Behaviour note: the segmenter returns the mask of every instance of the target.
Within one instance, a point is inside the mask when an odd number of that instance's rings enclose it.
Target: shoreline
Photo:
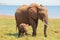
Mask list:
[[[15,18],[15,16],[9,15],[0,15],[0,18]],[[50,19],[60,19],[60,18],[47,18]]]
[[[9,15],[0,15],[0,18],[8,19],[12,19],[13,18],[14,19],[16,17]]]

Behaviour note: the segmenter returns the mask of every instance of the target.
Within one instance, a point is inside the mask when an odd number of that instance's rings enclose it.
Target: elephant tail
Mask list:
[[[15,27],[16,29],[16,33],[17,31],[17,26]]]
[[[17,32],[17,28],[16,26],[16,30]]]

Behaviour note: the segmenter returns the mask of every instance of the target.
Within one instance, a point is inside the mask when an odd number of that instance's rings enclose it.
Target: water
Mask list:
[[[48,12],[49,17],[52,18],[60,18],[60,6],[47,6]]]
[[[16,11],[16,9],[20,6],[0,6],[0,14],[10,15],[14,15]]]
[[[10,6],[12,5],[8,6],[0,5],[0,14],[9,15],[14,15],[16,11],[16,9],[20,6]],[[50,18],[60,18],[60,6],[46,6],[48,10],[48,14]]]

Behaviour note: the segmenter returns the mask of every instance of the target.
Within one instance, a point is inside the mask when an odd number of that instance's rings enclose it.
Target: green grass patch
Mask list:
[[[16,31],[16,26],[15,19],[11,18],[10,19],[0,18],[0,40],[60,40],[60,19],[49,19],[49,25],[47,29],[47,38],[45,38],[43,33],[45,32],[43,31],[44,29],[43,23],[39,20],[38,23],[37,32],[37,36],[36,37],[32,37],[32,31],[31,25],[30,27],[29,25],[28,33],[31,34],[31,35],[27,36],[25,36],[18,38],[18,31]]]

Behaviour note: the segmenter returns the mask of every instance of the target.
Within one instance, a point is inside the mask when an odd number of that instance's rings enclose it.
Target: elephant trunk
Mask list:
[[[49,17],[45,16],[43,22],[44,20],[44,36],[47,37],[47,33],[46,32],[48,25],[48,18]]]

